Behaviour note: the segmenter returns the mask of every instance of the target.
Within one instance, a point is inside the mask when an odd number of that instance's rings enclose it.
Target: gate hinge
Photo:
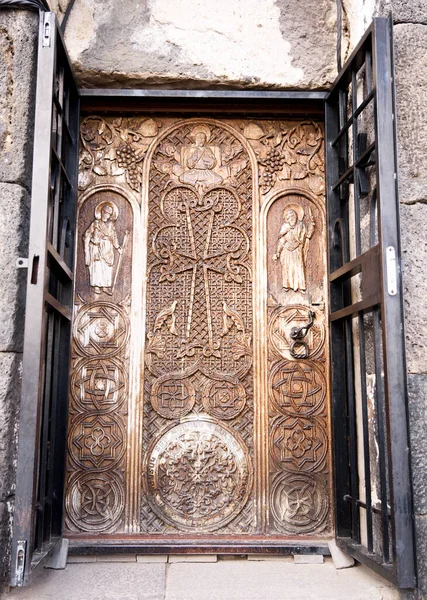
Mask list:
[[[49,13],[44,13],[43,33],[42,42],[42,47],[50,47],[51,43],[52,28],[51,19]]]
[[[16,559],[15,572],[15,586],[23,586],[24,582],[24,578],[26,558],[26,551],[27,543],[25,540],[17,541]]]

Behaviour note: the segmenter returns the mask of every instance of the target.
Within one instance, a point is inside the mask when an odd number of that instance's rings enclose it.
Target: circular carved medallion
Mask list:
[[[328,440],[326,431],[319,418],[289,417],[280,418],[273,427],[271,432],[270,443],[271,455],[276,466],[280,469],[288,469],[294,471],[303,471],[308,472],[319,471],[324,467],[328,446]]]
[[[326,380],[320,368],[312,361],[281,361],[274,366],[271,372],[269,381],[270,395],[274,407],[282,414],[298,416],[302,415],[309,416],[320,413],[324,410],[324,406],[326,394]]]
[[[127,395],[127,387],[128,377],[126,369],[122,362],[116,358],[91,358],[89,359],[83,359],[73,371],[70,386],[71,392],[78,408],[84,412],[95,411],[104,413],[116,410],[121,406]]]
[[[151,403],[155,411],[163,417],[169,419],[180,419],[192,410],[195,402],[195,391],[194,387],[188,379],[179,379],[170,375],[166,375],[156,380],[152,387],[151,396]]]
[[[250,457],[243,439],[225,425],[220,425],[207,418],[196,420],[188,420],[170,429],[159,439],[154,442],[148,450],[145,466],[147,493],[151,506],[159,517],[176,528],[189,532],[210,531],[219,529],[238,515],[245,505],[251,492],[253,473]]]
[[[70,428],[68,439],[69,456],[78,467],[84,469],[109,470],[119,463],[124,454],[126,446],[126,431],[120,417],[110,414],[101,414],[94,413],[78,416]]]
[[[100,473],[88,472],[80,475],[69,484],[66,500],[66,511],[71,522],[79,531],[98,532],[108,532],[112,530],[121,517],[124,507],[125,498],[123,484],[113,473]]]
[[[274,312],[269,325],[269,336],[272,347],[279,356],[288,359],[292,359],[290,351],[293,340],[290,336],[291,331],[295,328],[300,328],[310,322],[310,308],[300,305],[295,305],[282,308]],[[310,358],[318,356],[323,348],[325,335],[323,323],[317,322],[315,317],[314,324],[308,331],[302,342],[307,345],[308,357]],[[297,353],[300,354],[302,348],[296,348]]]
[[[327,489],[319,477],[302,474],[281,474],[273,484],[271,494],[271,506],[276,527],[281,531],[288,534],[311,534],[321,532],[326,526],[329,513],[329,501]]]
[[[213,381],[208,383],[203,392],[202,399],[205,410],[210,414],[218,419],[230,420],[236,417],[244,408],[246,400],[246,395],[244,386],[240,383],[235,383],[223,380],[224,381]]]
[[[89,304],[83,305],[80,309],[75,318],[73,336],[78,349],[86,356],[95,356],[110,357],[116,355],[123,349],[127,342],[129,337],[129,322],[123,309],[115,304],[108,302],[96,302]]]

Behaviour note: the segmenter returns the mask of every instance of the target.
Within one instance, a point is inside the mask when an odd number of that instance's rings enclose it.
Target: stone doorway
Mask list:
[[[267,540],[273,546],[293,539],[314,541],[331,536],[331,463],[328,378],[329,370],[327,308],[323,127],[317,121],[190,118],[171,116],[90,114],[82,118],[77,231],[75,302],[73,328],[64,527],[65,536],[80,540],[133,540],[141,544],[169,543],[171,547],[185,543],[207,547],[231,540],[248,546]]]

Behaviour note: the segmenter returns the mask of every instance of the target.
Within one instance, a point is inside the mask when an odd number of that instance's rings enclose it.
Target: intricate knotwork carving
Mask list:
[[[83,412],[89,412],[96,411],[99,413],[110,412],[116,410],[121,406],[127,396],[128,380],[128,374],[122,361],[116,358],[103,359],[95,358],[85,358],[77,364],[72,373],[71,382],[71,390],[72,396],[77,408]]]
[[[168,430],[160,439],[156,440],[147,453],[146,469],[147,473],[147,488],[153,509],[161,518],[186,531],[209,531],[218,529],[223,526],[242,510],[250,494],[252,483],[252,468],[250,458],[243,440],[233,430],[204,419],[195,421],[190,420]]]
[[[113,530],[117,524],[122,514],[124,505],[124,492],[121,477],[112,472],[104,473],[89,472],[80,474],[69,482],[66,500],[66,509],[70,529],[77,528],[78,531],[97,532],[103,531],[107,532]]]
[[[129,323],[124,309],[118,305],[110,302],[98,302],[83,305],[77,313],[74,324],[74,340],[79,351],[86,356],[102,356],[106,358],[117,355],[125,346],[129,338]]]
[[[152,406],[157,413],[163,417],[169,419],[178,419],[184,416],[192,410],[195,402],[195,390],[190,380],[185,379],[181,376],[175,377],[171,374],[162,377],[156,380],[152,388],[151,397],[151,402]]]
[[[208,413],[219,419],[229,420],[234,418],[244,409],[246,398],[246,394],[244,386],[240,383],[236,381],[221,380],[210,382],[206,385],[202,395],[203,405]]]
[[[272,486],[271,497],[271,506],[275,524],[279,531],[289,534],[310,534],[322,532],[329,524],[328,520],[329,512],[329,494],[321,478],[313,475],[299,474],[284,474],[277,477]]]
[[[325,465],[325,460],[328,448],[328,440],[326,431],[319,419],[314,419],[288,416],[280,419],[273,425],[271,433],[271,454],[275,462],[280,469],[288,469],[292,471],[297,471],[311,472],[321,470]]]
[[[251,329],[252,325],[251,190],[251,174],[248,157],[242,145],[227,130],[200,122],[173,130],[159,143],[153,155],[149,199],[149,245],[147,302],[148,328],[146,351],[147,389],[154,414],[148,410],[144,434],[147,440],[162,439],[165,423],[162,419],[180,419],[185,415],[207,413],[217,419],[232,422],[233,431],[241,432],[250,449],[253,445],[252,408],[248,408],[247,399],[252,390],[250,369],[252,364]],[[200,514],[193,523],[191,515],[182,514],[174,519],[172,512],[174,494],[166,485],[160,504],[170,508],[159,511],[157,502],[142,509],[153,530],[159,527],[150,515],[151,509],[171,527],[195,531],[198,526],[202,527],[203,506],[198,507]],[[225,508],[225,498],[212,489],[209,511],[224,513],[225,517],[216,517],[206,522],[207,529],[221,528],[236,515]],[[181,467],[184,487],[190,489],[193,466],[189,458],[183,455],[186,464]],[[226,463],[225,453],[215,457],[215,470]],[[202,492],[201,482],[193,502],[200,502],[207,489]],[[201,440],[193,448],[203,448]],[[217,474],[216,485],[220,485],[220,478]],[[248,485],[247,477],[241,485]]]
[[[313,361],[280,361],[273,366],[270,376],[270,392],[273,405],[278,412],[282,414],[288,414],[294,416],[310,416],[316,414],[321,414],[325,409],[326,385],[326,381],[321,369]]]
[[[125,447],[126,433],[120,419],[110,414],[103,414],[93,413],[91,414],[84,414],[80,416],[74,421],[69,433],[68,444],[69,442],[69,455],[78,467],[84,469],[88,469],[95,468],[103,471],[111,469],[119,463],[125,452]]]

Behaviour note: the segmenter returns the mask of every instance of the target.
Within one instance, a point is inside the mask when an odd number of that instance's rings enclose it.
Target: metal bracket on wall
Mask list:
[[[16,268],[28,268],[28,264],[29,262],[28,258],[19,257],[16,261]]]

